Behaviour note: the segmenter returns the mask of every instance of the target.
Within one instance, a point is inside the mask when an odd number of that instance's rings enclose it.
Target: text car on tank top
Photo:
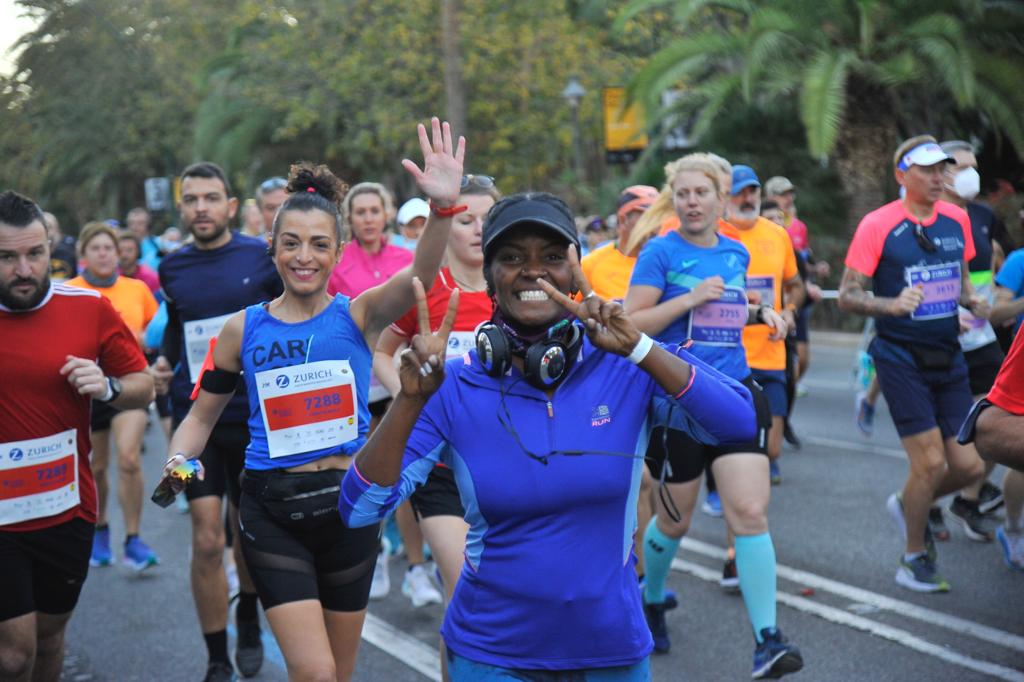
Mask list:
[[[373,355],[349,312],[350,298],[338,294],[325,309],[310,320],[298,323],[287,323],[272,316],[262,304],[247,307],[241,353],[243,369],[249,379],[247,386],[250,408],[248,423],[251,440],[246,452],[245,468],[260,470],[293,467],[332,455],[353,455],[365,442],[369,425],[368,391]]]

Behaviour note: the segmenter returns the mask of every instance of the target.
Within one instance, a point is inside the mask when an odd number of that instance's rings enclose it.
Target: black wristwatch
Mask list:
[[[110,396],[108,399],[101,401],[109,404],[116,400],[122,392],[123,388],[121,383],[116,377],[107,377],[108,386],[110,391]]]

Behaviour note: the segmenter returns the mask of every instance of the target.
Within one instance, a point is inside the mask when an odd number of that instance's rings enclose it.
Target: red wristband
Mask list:
[[[468,210],[468,205],[456,205],[448,207],[438,207],[431,201],[429,203],[432,214],[441,218],[449,218]]]

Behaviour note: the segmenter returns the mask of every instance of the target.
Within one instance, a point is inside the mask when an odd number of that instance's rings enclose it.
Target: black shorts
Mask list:
[[[162,395],[157,395],[155,399],[155,403],[159,418],[168,418],[173,416],[170,395],[169,393]]]
[[[52,615],[66,614],[74,609],[87,575],[95,525],[79,518],[44,529],[22,532],[0,531],[0,584],[4,585],[0,593],[0,621],[38,611]]]
[[[112,419],[122,411],[107,403],[96,400],[91,400],[90,428],[91,432],[99,432],[111,429]]]
[[[811,312],[811,305],[805,305],[796,310],[795,317],[795,328],[794,335],[797,341],[803,343],[809,342],[809,320]]]
[[[241,544],[247,567],[265,609],[299,600],[318,599],[325,609],[343,612],[355,612],[366,608],[380,541],[380,524],[351,529],[344,525],[337,508],[340,484],[345,472],[335,469],[312,472],[291,473],[279,470],[259,471],[246,469],[242,482],[243,493],[240,506]]]
[[[420,519],[436,516],[455,516],[463,519],[465,514],[453,472],[448,466],[435,466],[431,471],[426,481],[413,492],[409,499],[414,510]]]
[[[185,488],[186,499],[191,500],[211,495],[221,497],[227,494],[232,504],[237,508],[241,497],[239,478],[245,464],[245,451],[250,441],[250,437],[247,425],[238,423],[218,423],[214,428],[206,445],[199,458],[205,470],[204,481],[195,480]],[[176,431],[180,423],[176,419],[173,426]]]
[[[998,342],[995,341],[980,348],[963,353],[967,364],[969,384],[972,396],[987,394],[991,389],[1005,356]]]
[[[667,458],[668,466],[664,474],[664,481],[670,483],[685,483],[699,478],[707,466],[720,456],[736,453],[752,453],[767,454],[767,435],[771,425],[771,412],[767,399],[759,388],[749,376],[741,382],[750,389],[753,397],[758,429],[755,439],[741,444],[709,445],[698,442],[684,432],[658,427],[652,430],[645,459],[655,480],[661,480],[663,468]]]

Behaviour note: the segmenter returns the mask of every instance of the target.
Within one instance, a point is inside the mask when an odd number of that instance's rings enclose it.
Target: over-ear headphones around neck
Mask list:
[[[524,376],[530,384],[541,390],[549,389],[555,386],[566,376],[582,345],[583,333],[579,325],[571,324],[571,336],[567,342],[560,338],[545,338],[528,345],[522,353],[524,360]],[[476,334],[477,355],[482,366],[489,376],[501,377],[512,367],[512,354],[524,347],[523,342],[513,338],[500,326],[488,321],[479,327]]]

